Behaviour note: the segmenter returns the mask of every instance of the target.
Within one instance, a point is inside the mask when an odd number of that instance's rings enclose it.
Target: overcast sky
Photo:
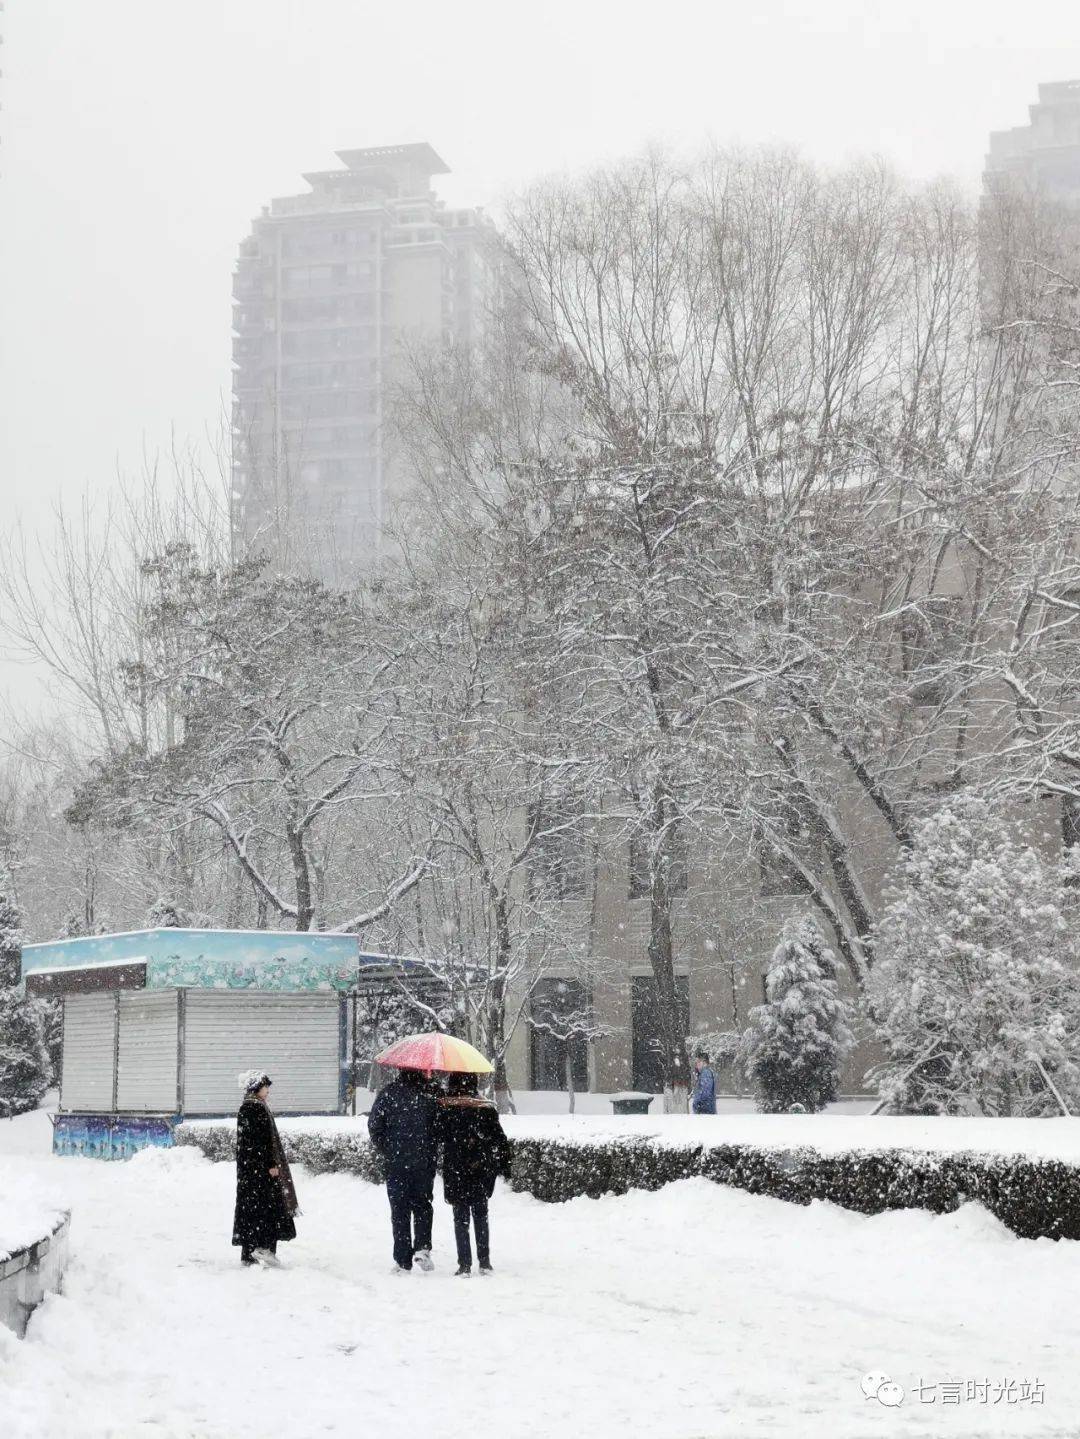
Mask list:
[[[874,151],[919,178],[948,172],[976,186],[989,130],[1023,123],[1039,81],[1080,78],[1080,5],[1071,0],[743,0],[424,0],[370,5],[366,0],[5,0],[0,119],[0,471],[8,504],[32,525],[45,521],[51,498],[109,486],[117,469],[135,470],[144,451],[202,436],[220,422],[229,387],[230,277],[237,244],[269,197],[302,191],[301,171],[331,167],[335,149],[428,139],[453,169],[440,185],[446,199],[492,205],[539,173],[587,165],[659,139],[692,150],[707,140],[794,141],[812,158],[830,162]]]

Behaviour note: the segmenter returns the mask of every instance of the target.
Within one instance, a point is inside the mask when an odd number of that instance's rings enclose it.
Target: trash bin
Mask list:
[[[614,1115],[647,1114],[654,1097],[651,1093],[623,1092],[611,1096]]]

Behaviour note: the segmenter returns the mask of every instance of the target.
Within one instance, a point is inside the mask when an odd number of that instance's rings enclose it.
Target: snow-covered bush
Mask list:
[[[716,1076],[718,1087],[730,1085],[736,1094],[744,1093],[744,1076],[739,1060],[741,1049],[741,1034],[734,1030],[701,1030],[686,1037],[687,1052],[691,1059],[702,1050],[709,1056],[709,1062]]]
[[[966,796],[923,821],[913,848],[895,872],[887,904],[877,928],[874,967],[869,986],[870,1007],[889,1059],[874,1072],[882,1096],[901,1112],[1001,1115],[1059,1114],[1063,1106],[1080,1113],[1080,1002],[1076,975],[1077,941],[1066,913],[1075,902],[1070,865],[1044,861],[985,801]]]
[[[581,1143],[563,1137],[513,1140],[512,1187],[547,1202],[625,1193],[632,1188],[655,1189],[667,1183],[695,1176],[801,1205],[820,1199],[866,1215],[902,1208],[920,1208],[935,1213],[951,1213],[968,1201],[981,1202],[1019,1237],[1080,1238],[1080,1167],[1062,1161],[975,1153],[940,1154],[899,1149],[863,1150],[822,1155],[810,1148],[777,1149],[745,1144],[722,1144],[679,1147],[652,1144],[644,1140]]]
[[[163,897],[151,906],[147,918],[148,925],[152,928],[164,928],[183,927],[186,921],[180,909],[170,900]]]
[[[20,917],[17,908],[4,896],[0,895],[0,1118],[13,1116],[37,1108],[48,1087],[50,1067],[43,1036],[42,1017],[39,1006],[21,993],[20,970],[22,938]]]
[[[281,1131],[282,1144],[290,1164],[303,1164],[313,1173],[348,1173],[372,1182],[381,1183],[384,1176],[378,1154],[362,1132],[324,1133],[298,1131],[290,1125]],[[195,1146],[212,1162],[234,1162],[236,1155],[236,1134],[235,1125],[196,1121],[185,1121],[175,1131],[176,1144]]]
[[[818,1112],[836,1098],[843,1062],[854,1041],[849,1026],[850,1005],[837,986],[836,961],[817,922],[809,916],[788,923],[765,973],[766,1003],[753,1009],[741,1044],[741,1064],[762,1112],[785,1112],[797,1103],[810,1112]]]
[[[701,1031],[687,1036],[686,1042],[688,1054],[692,1057],[700,1050],[708,1054],[711,1066],[717,1070],[732,1064],[740,1051],[741,1037],[737,1031],[731,1030],[722,1031]]]

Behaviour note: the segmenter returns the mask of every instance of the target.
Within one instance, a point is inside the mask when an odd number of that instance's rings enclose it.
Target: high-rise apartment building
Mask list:
[[[482,329],[497,271],[493,228],[478,209],[449,209],[434,192],[433,178],[449,171],[429,144],[419,143],[337,152],[344,168],[305,174],[310,193],[272,200],[241,245],[234,283],[233,482],[236,527],[245,537],[329,578],[343,578],[367,562],[382,545],[391,501],[405,481],[394,459],[386,402],[404,344],[414,341],[473,343]]]
[[[1039,193],[1047,199],[1080,205],[1080,80],[1038,85],[1038,103],[1029,106],[1029,121],[1027,125],[992,133],[984,171],[984,186],[989,193],[996,193],[1004,188],[1019,185]]]

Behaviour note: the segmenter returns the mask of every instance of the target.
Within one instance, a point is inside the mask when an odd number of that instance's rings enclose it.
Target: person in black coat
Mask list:
[[[399,1272],[412,1271],[414,1260],[423,1271],[434,1269],[431,1257],[433,1210],[432,1202],[437,1156],[435,1132],[437,1105],[427,1076],[421,1071],[405,1069],[377,1095],[368,1118],[369,1135],[384,1164],[391,1215],[394,1262]]]
[[[488,1204],[494,1190],[496,1176],[509,1173],[512,1150],[494,1105],[479,1097],[477,1076],[473,1074],[450,1074],[446,1096],[439,1101],[437,1136],[443,1147],[443,1172],[444,1198],[453,1208],[459,1275],[469,1275],[471,1271],[470,1218],[475,1231],[477,1257],[480,1274],[491,1274]]]
[[[293,1217],[298,1208],[289,1168],[284,1156],[273,1117],[266,1102],[272,1081],[264,1072],[253,1070],[239,1076],[245,1092],[237,1117],[237,1183],[232,1244],[241,1248],[241,1262],[246,1265],[261,1264],[280,1268],[276,1255],[277,1242],[295,1239],[296,1230]]]

